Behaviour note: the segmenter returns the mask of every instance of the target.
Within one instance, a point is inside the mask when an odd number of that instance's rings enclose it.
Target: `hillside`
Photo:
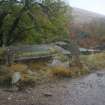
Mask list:
[[[77,8],[72,8],[72,14],[74,22],[74,23],[78,23],[82,24],[92,22],[92,20],[99,20],[97,19],[101,20],[99,19],[105,19],[105,16],[100,14],[98,14],[94,12],[92,12],[85,10]]]
[[[105,27],[104,29],[105,25],[105,16],[103,15],[88,11],[77,8],[72,8],[72,13],[73,19],[71,27],[72,25],[72,31],[73,31],[71,35],[73,39],[74,37],[78,42],[78,44],[82,47],[95,47],[97,45],[105,43]]]

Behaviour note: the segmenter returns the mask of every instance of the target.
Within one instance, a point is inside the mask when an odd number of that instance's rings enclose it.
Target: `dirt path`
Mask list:
[[[0,93],[0,105],[105,105],[105,71],[99,71],[101,72],[94,73],[89,75],[85,77],[83,77],[79,79],[72,79],[74,80],[67,79],[54,83],[50,83],[37,87],[33,90],[28,90],[25,92],[9,92],[3,91],[1,88]]]

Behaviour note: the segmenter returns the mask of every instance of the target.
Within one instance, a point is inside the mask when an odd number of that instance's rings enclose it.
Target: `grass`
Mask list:
[[[13,72],[21,72],[22,73],[27,72],[28,68],[28,66],[24,64],[21,64],[17,63],[19,64],[14,64],[10,66],[8,66],[8,69],[12,71]]]
[[[65,78],[66,77],[70,77],[68,78],[80,76],[88,73],[88,69],[84,68],[80,69],[78,67],[74,67],[68,68],[69,67],[64,67],[64,65],[61,65],[57,67],[51,67],[46,64],[48,63],[38,62],[31,62],[33,63],[24,64],[20,63],[11,65],[12,66],[8,66],[5,68],[13,74],[16,72],[19,72],[21,75],[21,82],[18,83],[23,87],[25,86],[23,85],[28,86],[29,83],[30,86],[34,86],[33,84],[37,84],[48,81],[55,80],[56,77],[59,77],[57,78],[61,77]],[[21,87],[18,84],[19,88]],[[2,76],[4,75],[6,74],[2,74]],[[32,85],[31,84],[32,82]]]
[[[29,65],[25,64],[14,64],[9,67],[5,68],[13,74],[16,72],[19,72],[21,75],[21,81],[19,81],[18,86],[20,89],[23,88],[30,86],[35,86],[35,84],[46,83],[44,82],[54,81],[56,77],[59,78],[60,78],[63,77],[61,78],[70,77],[68,78],[80,76],[86,74],[87,74],[87,70],[83,68],[84,69],[79,69],[78,67],[74,67],[70,68],[70,69],[61,65],[62,66],[56,67],[50,67],[46,65],[48,64],[44,63],[39,62],[39,63],[34,62],[32,63],[27,64]],[[2,74],[2,76],[4,75],[6,74]]]
[[[13,85],[12,82],[12,78],[14,74],[14,73],[19,72],[21,75],[21,80],[17,83],[15,85],[19,84],[18,85],[19,89],[20,87],[20,85],[23,86],[22,84],[24,84],[25,88],[27,86],[33,86],[33,82],[35,85],[36,80],[35,82],[34,75],[33,76],[28,72],[29,70],[27,65],[25,64],[14,64],[10,66],[4,66],[2,67],[4,68],[0,69],[0,73],[2,73],[0,76],[0,85],[1,85],[5,84],[3,85],[8,84],[9,85],[10,83],[11,87]],[[30,83],[29,84],[29,85],[26,84]],[[8,82],[9,80],[9,84]],[[1,72],[2,71],[4,72]],[[32,85],[31,84],[32,82]]]
[[[43,82],[44,84],[47,81],[55,80],[56,76],[58,78],[63,78],[67,77],[72,78],[77,77],[88,74],[88,72],[89,74],[94,67],[95,70],[100,69],[104,69],[105,67],[105,53],[96,53],[98,54],[86,55],[81,55],[80,57],[83,64],[83,67],[82,68],[76,67],[77,66],[71,67],[70,68],[63,66],[65,65],[61,65],[54,67],[49,67],[47,64],[47,62],[33,62],[26,64],[14,64],[9,67],[7,67],[8,71],[10,71],[10,73],[19,72],[21,73],[22,79],[21,77],[21,82],[18,84],[20,84],[19,86],[20,88],[25,86],[27,87],[28,85],[33,86],[38,83],[38,84]],[[1,77],[2,77],[6,74],[4,72]]]
[[[13,72],[13,73],[18,72],[21,74],[21,83],[20,81],[18,86],[19,86],[19,89],[20,87],[19,84],[20,86],[21,85],[23,88],[25,84],[26,88],[27,87],[29,83],[29,86],[35,86],[33,85],[38,84],[46,80],[48,80],[48,73],[46,65],[47,66],[45,63],[38,62],[40,63],[32,62],[34,63],[23,64],[19,63],[21,64],[14,64],[7,68]]]
[[[0,49],[0,64],[2,62],[4,55],[4,54],[6,50],[7,49],[1,48]]]
[[[49,72],[50,70],[50,72],[53,76],[62,77],[76,77],[87,74],[88,72],[89,74],[89,69],[87,67],[83,66],[83,68],[79,69],[81,68],[76,67],[72,67],[68,68],[61,66],[57,67],[50,68]]]
[[[0,55],[2,55],[5,51],[7,49],[1,48],[0,49]]]
[[[83,64],[83,67],[81,68],[75,66],[73,67],[67,68],[69,67],[64,67],[64,65],[61,65],[57,67],[58,66],[54,67],[48,67],[46,63],[41,62],[37,62],[29,63],[27,66],[23,64],[22,65],[20,64],[16,64],[15,66],[11,66],[11,69],[14,69],[16,72],[16,68],[18,70],[24,70],[22,71],[23,73],[24,74],[23,77],[24,78],[23,81],[25,81],[27,83],[26,81],[31,81],[35,80],[36,82],[40,82],[44,80],[45,78],[45,80],[56,79],[53,77],[59,77],[57,78],[61,77],[65,78],[66,77],[71,77],[69,78],[78,77],[84,75],[85,75],[91,72],[92,68],[96,69],[95,68],[97,69],[95,70],[105,68],[105,53],[96,53],[98,54],[88,55],[81,55],[81,57],[80,57]],[[26,69],[29,69],[34,73],[32,77],[32,74],[31,76],[26,73],[23,72],[25,70],[26,72]]]
[[[46,69],[47,65],[47,63],[45,62],[34,62],[32,63],[28,63],[29,68],[33,71],[35,70],[39,70],[37,71],[42,70]]]
[[[37,51],[35,52],[21,52],[17,53],[17,56],[23,56],[21,57],[28,56],[43,56],[50,55],[50,52],[44,51]]]
[[[105,53],[96,53],[98,54],[85,55],[81,55],[81,59],[84,65],[85,64],[86,65],[91,69],[91,68],[96,69],[104,69],[105,67]]]
[[[61,77],[71,77],[71,74],[70,70],[62,66],[58,67],[55,67],[49,68],[49,72],[54,76]]]
[[[3,66],[0,66],[0,86],[4,86],[9,87],[11,85],[11,81],[10,83],[12,76],[13,73],[11,72],[12,71],[7,68],[8,67]]]

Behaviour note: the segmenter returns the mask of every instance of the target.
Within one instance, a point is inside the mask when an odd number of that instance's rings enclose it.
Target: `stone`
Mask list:
[[[103,77],[104,74],[100,72],[98,72],[96,73],[98,77]]]
[[[12,77],[12,84],[16,84],[21,78],[21,76],[20,72],[15,72]]]
[[[46,92],[45,91],[44,96],[49,97],[53,96],[52,93],[48,92]]]
[[[52,67],[63,65],[63,64],[60,60],[56,59],[55,58],[51,64],[48,65]]]

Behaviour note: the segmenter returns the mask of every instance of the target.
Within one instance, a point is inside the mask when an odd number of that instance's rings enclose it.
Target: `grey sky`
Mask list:
[[[95,12],[102,14],[104,14],[105,16],[105,0],[64,0],[67,1],[71,6],[76,7],[87,10]]]

